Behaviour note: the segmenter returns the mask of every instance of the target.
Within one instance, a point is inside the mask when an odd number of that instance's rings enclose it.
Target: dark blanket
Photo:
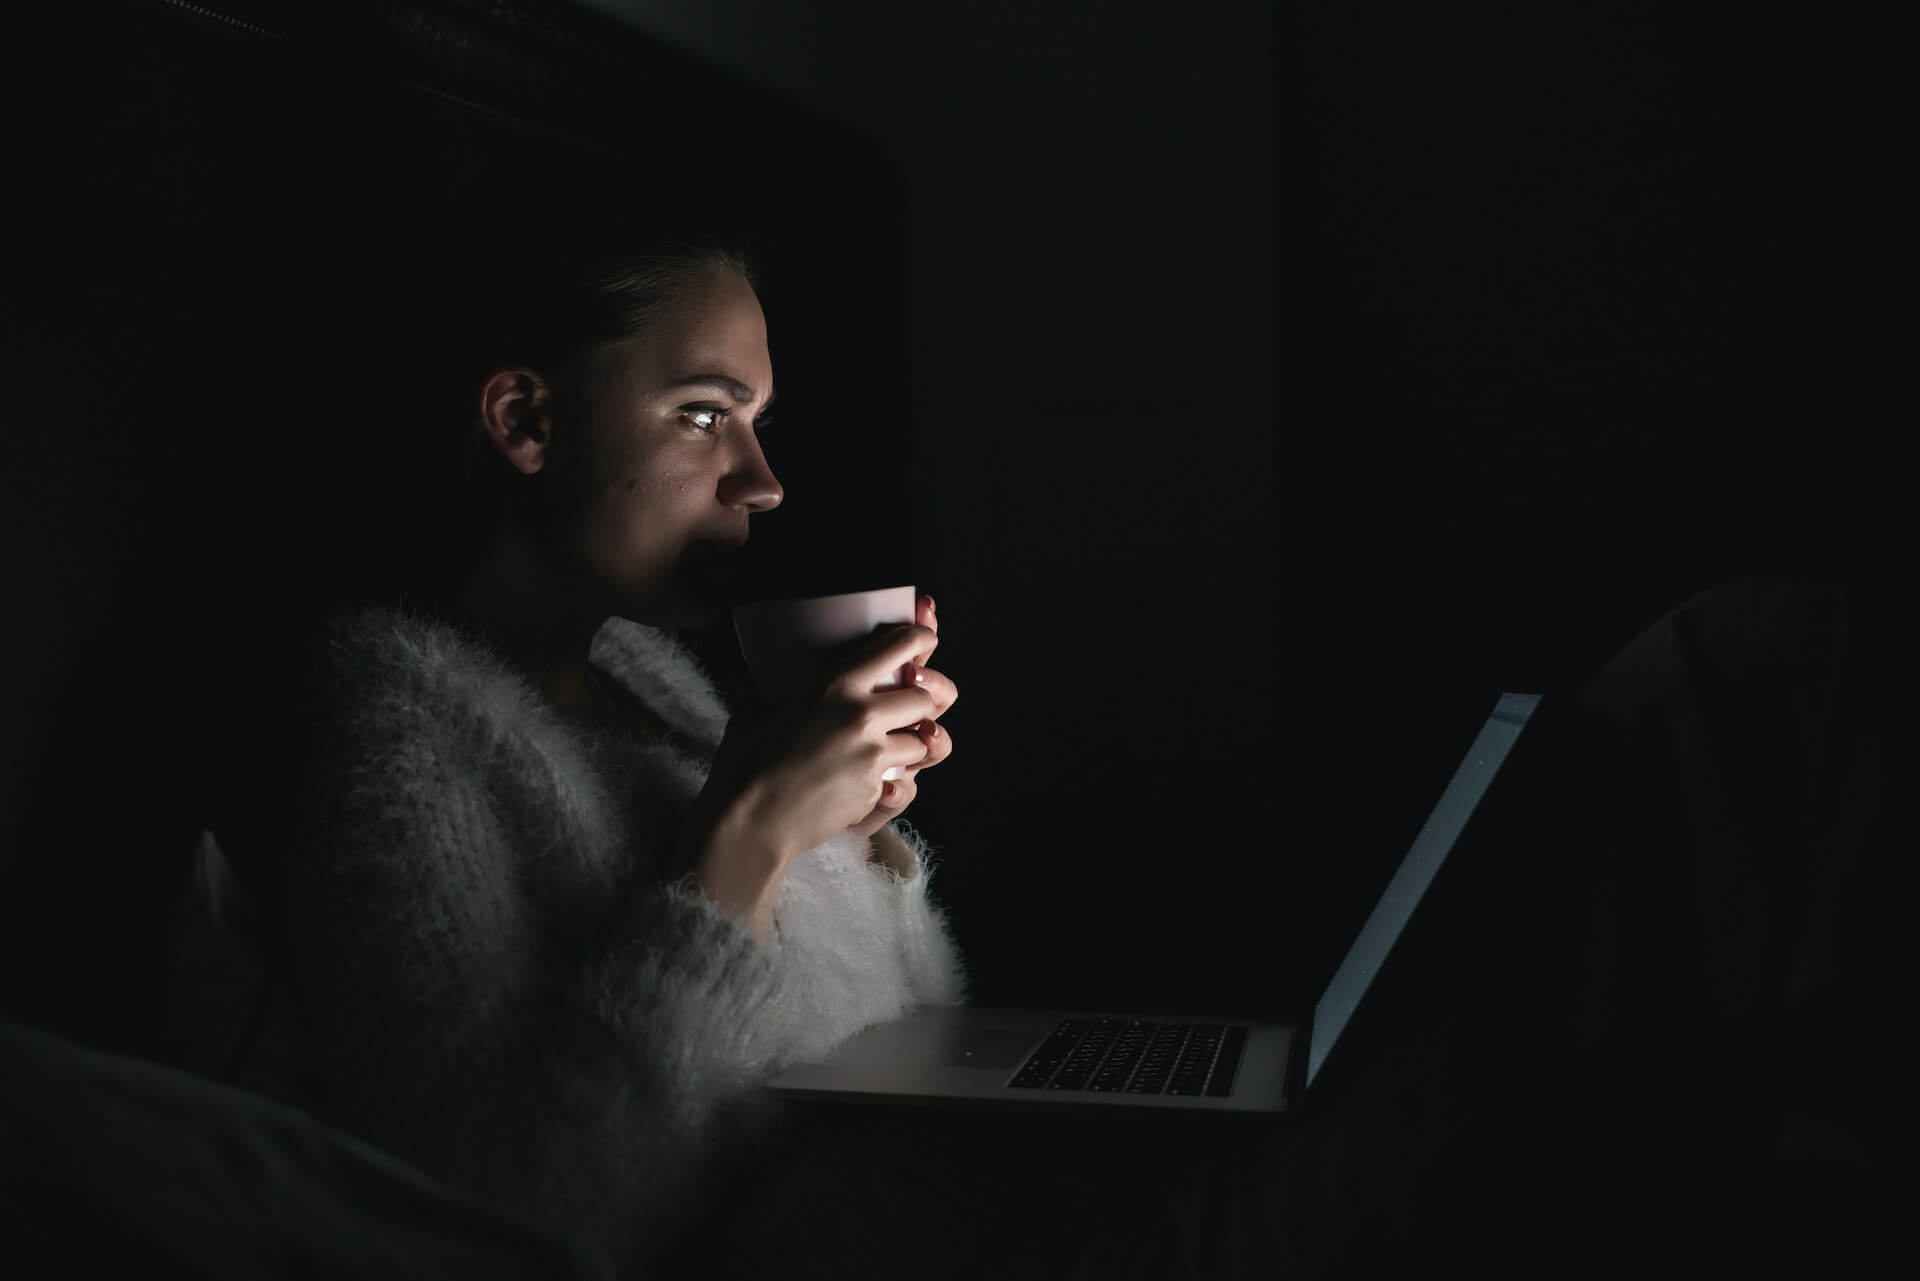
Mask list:
[[[95,1051],[12,1021],[0,1019],[0,1273],[12,1277],[119,1276],[253,1279],[262,1278],[583,1278],[612,1276],[602,1261],[572,1246],[512,1222],[444,1189],[412,1168],[290,1107],[149,1062]]]

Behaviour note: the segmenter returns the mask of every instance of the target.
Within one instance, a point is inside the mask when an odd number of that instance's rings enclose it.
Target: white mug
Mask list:
[[[733,616],[736,634],[756,694],[770,701],[784,701],[814,693],[827,676],[825,662],[836,651],[880,628],[916,622],[917,590],[910,585],[825,596],[746,603],[735,606]],[[904,666],[893,681],[876,686],[877,691],[905,686],[909,676]]]

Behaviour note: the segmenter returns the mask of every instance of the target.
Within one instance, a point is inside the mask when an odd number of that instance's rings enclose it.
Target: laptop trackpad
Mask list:
[[[1027,1051],[1035,1045],[1038,1039],[1033,1031],[1026,1028],[970,1028],[954,1038],[949,1047],[948,1066],[954,1066],[989,1069],[1011,1069],[1019,1064]]]

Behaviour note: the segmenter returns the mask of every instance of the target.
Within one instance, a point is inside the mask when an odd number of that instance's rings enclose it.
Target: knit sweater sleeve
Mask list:
[[[871,1024],[901,1017],[924,1004],[959,1004],[964,998],[964,970],[944,914],[928,891],[934,868],[930,849],[918,834],[898,820],[877,831],[870,845],[847,832],[799,856],[788,869],[775,905],[772,951],[798,1007],[792,1047],[796,1059],[817,1059],[846,1037]]]
[[[869,860],[868,873],[882,877],[889,890],[898,930],[898,947],[909,988],[917,1003],[955,1006],[965,1000],[965,974],[960,954],[943,910],[928,893],[934,870],[933,850],[919,833],[899,819],[877,830],[872,839],[884,862],[884,867]]]
[[[253,864],[271,858],[278,875],[260,879],[281,981],[260,1052],[286,1074],[279,1092],[454,1185],[534,1221],[599,1242],[621,1258],[664,1231],[697,1164],[711,1123],[784,1057],[792,1040],[785,976],[766,950],[686,884],[620,876],[619,833],[593,826],[614,809],[580,795],[596,783],[550,743],[531,751],[492,718],[461,711],[519,695],[496,687],[451,704],[420,693],[401,670],[389,681],[357,681],[335,701],[319,746],[281,795],[279,822],[249,832]]]

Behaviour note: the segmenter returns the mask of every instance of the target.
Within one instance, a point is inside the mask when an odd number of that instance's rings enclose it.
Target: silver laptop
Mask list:
[[[903,1019],[870,1027],[842,1044],[822,1063],[792,1068],[769,1083],[773,1092],[786,1099],[944,1104],[1017,1108],[1120,1108],[1273,1114],[1296,1111],[1540,703],[1540,695],[1503,693],[1493,709],[1309,1015],[1300,1023],[1212,1016],[956,1007],[928,1008]]]

